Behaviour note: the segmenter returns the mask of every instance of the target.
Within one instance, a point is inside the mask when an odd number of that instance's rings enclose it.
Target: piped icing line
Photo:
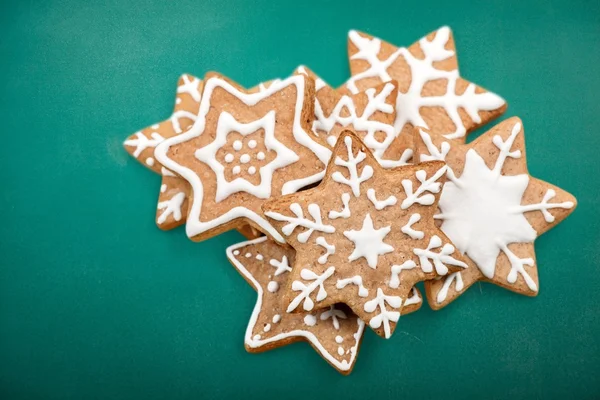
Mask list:
[[[242,206],[235,207],[224,214],[212,220],[204,222],[200,220],[204,192],[203,183],[195,172],[169,158],[168,151],[172,146],[183,143],[201,135],[205,128],[206,116],[211,106],[211,99],[213,91],[218,87],[228,92],[249,106],[253,106],[263,99],[291,85],[296,87],[296,100],[293,127],[293,135],[296,142],[310,150],[320,161],[325,166],[331,156],[331,150],[313,140],[309,134],[302,129],[301,122],[301,114],[304,99],[305,81],[303,76],[296,75],[275,83],[265,90],[257,93],[246,93],[242,92],[226,81],[213,76],[205,81],[203,94],[200,104],[197,118],[193,126],[186,132],[165,140],[155,148],[155,156],[167,169],[171,170],[188,181],[192,188],[192,200],[186,224],[186,232],[189,237],[193,237],[197,235],[238,218],[246,218],[250,220],[276,240],[283,243],[285,239],[262,216]],[[317,174],[297,180],[287,182],[282,189],[282,194],[297,190],[304,185],[320,181],[324,175],[325,170]]]
[[[340,362],[327,351],[316,336],[311,332],[299,329],[284,333],[265,339],[258,337],[253,337],[252,334],[262,308],[263,295],[264,293],[262,287],[252,275],[238,260],[232,253],[237,249],[253,244],[261,243],[267,240],[267,237],[261,237],[253,240],[239,243],[228,247],[226,252],[229,259],[243,276],[249,281],[257,292],[257,300],[250,318],[245,335],[245,344],[251,348],[258,348],[273,343],[295,337],[304,337],[318,352],[324,358],[337,369],[341,371],[349,371],[355,363],[358,346],[364,332],[365,323],[361,319],[357,318],[358,327],[357,331],[354,335],[355,343],[351,348],[349,362],[344,361]]]

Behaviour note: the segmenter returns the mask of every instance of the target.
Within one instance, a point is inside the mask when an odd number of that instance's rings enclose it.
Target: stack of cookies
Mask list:
[[[128,152],[162,177],[156,216],[158,227],[169,230],[185,223],[187,235],[194,241],[203,241],[235,228],[250,240],[228,247],[227,258],[259,295],[246,332],[245,345],[249,352],[260,352],[301,340],[307,341],[337,370],[347,375],[354,365],[366,324],[384,339],[392,336],[401,316],[419,310],[423,296],[413,285],[425,280],[425,296],[432,309],[444,308],[477,281],[489,281],[521,294],[535,297],[539,287],[533,240],[568,216],[577,205],[574,197],[561,189],[528,175],[522,122],[516,117],[505,120],[471,143],[465,144],[466,135],[506,111],[504,99],[460,77],[453,37],[449,27],[443,27],[404,49],[362,32],[349,31],[348,46],[351,76],[341,88],[333,88],[306,67],[299,67],[289,78],[270,80],[248,90],[219,74],[209,72],[203,80],[185,74],[179,81],[174,112],[170,118],[134,134],[123,143]]]

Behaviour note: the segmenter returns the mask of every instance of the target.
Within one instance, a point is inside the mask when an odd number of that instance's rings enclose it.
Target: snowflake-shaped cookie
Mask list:
[[[245,334],[245,347],[250,352],[261,352],[302,340],[306,341],[331,365],[343,374],[349,374],[354,366],[364,329],[364,322],[349,310],[336,306],[316,311],[290,314],[286,313],[281,301],[283,290],[291,271],[291,266],[294,261],[294,250],[280,246],[266,237],[240,243],[229,247],[226,252],[229,260],[242,275],[258,292],[257,301]]]
[[[339,303],[346,304],[381,336],[390,337],[400,316],[400,312],[416,282],[441,276],[467,267],[462,257],[442,232],[436,227],[433,219],[445,173],[445,163],[435,162],[387,170],[382,168],[358,137],[349,131],[344,131],[336,145],[323,182],[315,188],[269,201],[263,207],[267,216],[296,251],[296,267],[292,269],[286,298],[287,312],[309,311]]]
[[[449,138],[461,138],[471,131],[503,113],[506,107],[503,99],[460,77],[452,32],[448,27],[443,27],[430,34],[408,48],[398,48],[378,38],[356,31],[349,31],[348,48],[352,76],[345,85],[347,91],[354,93],[394,79],[399,84],[396,107],[397,115],[394,124],[397,135],[403,138],[406,146],[412,146],[412,126],[428,127],[432,132],[446,135]]]
[[[415,137],[416,153],[421,161],[441,160],[446,162],[448,180],[443,188],[439,204],[440,212],[436,217],[441,223],[441,229],[468,258],[468,268],[436,281],[426,282],[427,299],[433,308],[440,308],[448,304],[478,280],[486,280],[522,294],[533,296],[537,294],[539,285],[533,242],[541,234],[554,226],[568,216],[575,209],[576,201],[572,195],[554,186],[530,176],[527,171],[523,129],[520,119],[512,118],[503,122],[470,144],[464,145],[434,134],[422,129],[416,129]]]
[[[403,141],[398,139],[394,126],[396,115],[397,82],[393,81],[388,82],[355,94],[345,94],[329,86],[320,78],[306,67],[302,66],[297,69],[297,73],[302,73],[314,79],[317,83],[317,89],[315,101],[315,120],[312,127],[314,133],[325,138],[330,146],[334,147],[338,137],[344,129],[349,129],[355,132],[373,153],[382,166],[389,168],[405,165],[412,156],[412,149],[407,148]]]
[[[162,142],[155,148],[155,156],[166,168],[182,177],[191,185],[192,197],[186,224],[187,236],[197,241],[206,239],[233,228],[238,228],[248,223],[279,241],[283,242],[283,238],[271,226],[262,215],[260,207],[264,201],[272,196],[294,192],[321,179],[331,152],[326,144],[308,132],[314,109],[314,81],[300,74],[273,83],[263,91],[254,94],[217,74],[209,74],[205,79],[201,102],[195,124],[187,131]]]

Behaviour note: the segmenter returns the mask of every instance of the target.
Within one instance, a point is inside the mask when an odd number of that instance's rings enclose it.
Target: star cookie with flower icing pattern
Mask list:
[[[521,120],[515,117],[499,124],[470,144],[465,145],[421,129],[415,129],[416,153],[421,161],[441,160],[446,162],[448,180],[443,188],[439,204],[440,213],[436,217],[441,223],[441,229],[467,258],[468,268],[425,284],[428,301],[434,309],[442,308],[455,299],[474,283],[481,280],[488,281],[518,293],[530,296],[538,295],[539,282],[533,241],[540,235],[555,226],[569,215],[576,207],[576,198],[563,190],[529,175],[525,155],[524,133]]]
[[[468,133],[502,114],[506,108],[505,100],[460,77],[454,41],[450,28],[442,27],[407,48],[399,48],[380,39],[361,32],[349,31],[348,46],[351,75],[344,88],[352,94],[391,80],[398,81],[398,93],[396,107],[397,115],[394,124],[396,133],[406,146],[412,148],[412,127],[417,126],[429,128],[432,132],[446,135],[449,138],[463,138]]]
[[[390,338],[400,316],[400,312],[416,282],[442,276],[466,267],[462,257],[435,223],[433,219],[445,173],[444,162],[433,162],[415,166],[405,166],[389,170],[383,169],[358,137],[349,131],[344,131],[336,145],[323,182],[315,188],[267,201],[263,207],[266,215],[296,251],[295,265],[290,274],[285,296],[286,312],[309,311],[340,303],[346,304],[380,336]]]
[[[300,66],[296,72],[305,74],[316,81],[315,118],[312,129],[316,135],[325,137],[328,144],[334,147],[338,137],[344,129],[349,129],[358,135],[365,144],[373,153],[382,166],[389,168],[405,165],[412,156],[412,152],[403,141],[396,138],[394,127],[396,112],[397,83],[393,81],[387,82],[354,94],[345,94],[329,86],[320,78],[306,67]]]
[[[265,236],[257,239],[233,245],[227,249],[227,255],[231,263],[259,294],[245,334],[245,346],[248,352],[258,353],[300,341],[306,341],[332,366],[343,374],[349,374],[354,366],[364,330],[364,322],[351,312],[342,306],[334,306],[326,309],[302,313],[286,314],[281,301],[282,290],[279,288],[285,286],[294,258],[294,251],[288,247],[280,246]]]
[[[155,148],[155,156],[164,166],[186,180],[192,187],[191,202],[186,223],[186,230],[189,237],[196,241],[204,240],[230,229],[238,228],[248,223],[282,243],[283,239],[263,217],[260,205],[272,196],[294,192],[321,179],[331,152],[325,143],[314,137],[309,131],[314,112],[314,82],[303,75],[296,75],[274,83],[260,93],[251,93],[238,85],[217,74],[208,74],[204,81],[204,88],[196,122],[187,132],[164,141]]]

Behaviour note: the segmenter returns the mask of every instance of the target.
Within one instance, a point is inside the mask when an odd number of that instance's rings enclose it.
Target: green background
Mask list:
[[[431,4],[420,1],[304,2],[201,0],[185,2],[81,1],[2,1],[0,16],[1,209],[0,246],[0,397],[4,399],[83,399],[338,398],[420,399],[429,398],[600,398],[600,268],[598,218],[600,123],[600,1],[488,2],[481,6],[452,0]],[[388,342],[367,332],[354,372],[347,378],[335,372],[307,344],[297,344],[258,355],[244,352],[244,332],[256,295],[225,259],[225,247],[242,239],[235,231],[196,245],[187,239],[183,229],[162,233],[153,222],[160,180],[123,151],[122,142],[130,133],[170,116],[177,77],[185,71],[199,76],[216,69],[247,86],[286,75],[303,62],[335,86],[347,79],[346,35],[350,27],[367,31],[402,46],[445,24],[453,27],[463,76],[506,97],[510,107],[505,117],[519,115],[524,121],[530,172],[577,195],[580,206],[570,218],[536,242],[542,290],[537,298],[522,297],[488,284],[477,285],[452,305],[436,313],[426,307],[405,319]]]

